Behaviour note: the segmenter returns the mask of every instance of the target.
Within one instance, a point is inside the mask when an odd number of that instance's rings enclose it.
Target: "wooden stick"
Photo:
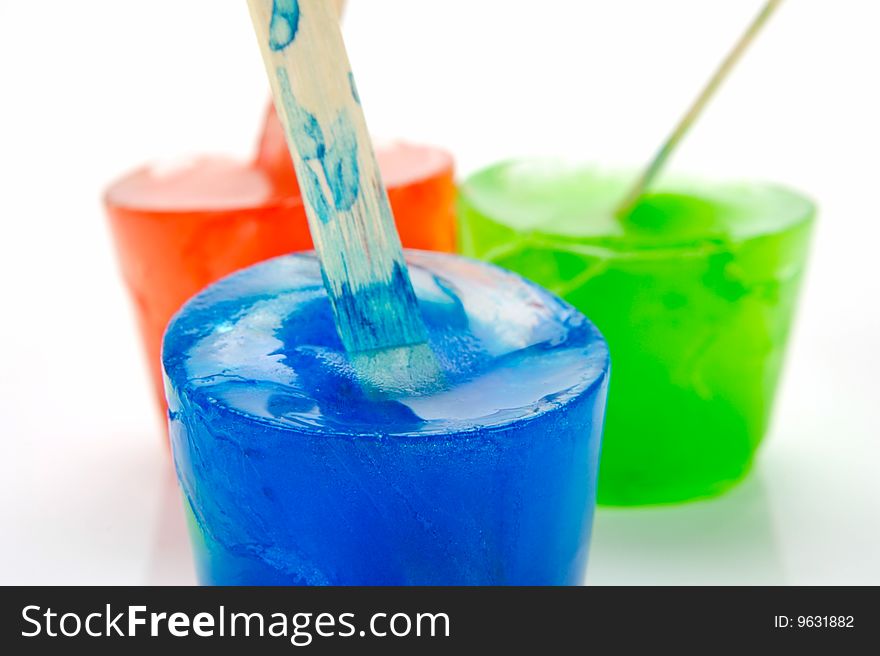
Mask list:
[[[385,189],[382,183],[341,34],[334,4],[325,0],[247,0],[268,73],[278,114],[285,131],[302,192],[310,229],[321,263],[338,330],[347,351],[355,353],[424,344],[428,337],[416,301]]]
[[[629,190],[616,210],[615,215],[622,219],[630,213],[646,190],[656,178],[675,149],[693,125],[712,97],[764,25],[783,0],[769,0],[764,6],[722,62],[706,85],[635,183]]]

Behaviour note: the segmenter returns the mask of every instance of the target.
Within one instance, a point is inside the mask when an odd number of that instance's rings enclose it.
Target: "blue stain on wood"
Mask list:
[[[360,190],[357,135],[350,117],[345,108],[340,109],[326,135],[315,116],[301,106],[294,95],[287,72],[283,67],[278,67],[276,71],[281,91],[284,109],[291,127],[291,137],[307,166],[302,183],[307,194],[322,221],[327,222],[330,218],[329,206],[324,194],[324,183],[329,191],[336,209],[342,211],[350,210],[358,198]]]
[[[318,142],[308,136],[308,143],[323,145],[324,156],[305,159],[296,168],[303,195],[322,225],[315,236],[316,244],[323,244],[321,251],[322,276],[337,318],[337,329],[347,350],[353,353],[372,352],[385,347],[425,344],[427,336],[407,269],[400,258],[380,239],[361,244],[352,227],[353,223],[372,220],[362,199],[358,166],[356,135],[348,115],[343,110],[328,131],[332,138],[325,145],[322,130]],[[365,382],[387,378],[389,373],[381,374],[380,369],[405,361],[412,370],[399,383],[415,390],[417,380],[436,385],[440,375],[427,347],[407,352],[358,358],[357,366]],[[378,203],[373,210],[378,212],[379,225],[395,225],[387,203]],[[376,180],[371,183],[383,194],[380,183]],[[307,138],[301,134],[293,142]]]
[[[360,98],[355,81],[353,75],[350,70],[348,74],[348,79],[351,92],[353,98],[358,105],[362,104],[361,103]]]
[[[414,309],[418,314],[418,304],[407,272],[400,263],[394,262],[391,279],[371,284],[354,291],[347,284],[343,284],[341,291],[335,300],[335,309],[339,318],[340,336],[344,344],[351,345],[349,350],[360,351],[375,349],[377,344],[412,344],[426,341],[427,335],[421,322],[405,322],[407,335],[389,334],[386,317],[401,305]]]
[[[364,386],[378,392],[401,386],[412,391],[427,385],[436,386],[443,377],[427,341],[427,334],[394,228],[394,222],[385,191],[376,175],[361,172],[361,157],[372,157],[370,150],[360,153],[359,136],[353,118],[359,110],[347,102],[322,121],[300,104],[285,66],[280,64],[275,70],[283,113],[287,120],[288,138],[299,157],[294,159],[298,180],[310,214],[310,226],[319,255],[326,289],[335,313],[337,329]],[[294,1],[274,0],[269,42],[272,50],[282,51],[293,43],[300,22],[299,4]],[[352,74],[348,71],[347,80],[352,99],[359,105],[360,101]]]
[[[280,66],[275,69],[281,92],[284,110],[292,129],[290,134],[299,153],[304,159],[309,160],[322,158],[326,149],[323,132],[315,116],[300,106],[295,97],[292,88],[286,69]]]
[[[331,207],[328,203],[323,191],[320,178],[310,167],[306,166],[298,175],[300,185],[307,200],[314,209],[322,223],[328,223],[333,216]]]
[[[270,35],[269,46],[274,51],[281,51],[288,47],[294,40],[299,26],[300,12],[298,0],[274,0],[272,16],[270,26]]]
[[[359,194],[360,189],[357,135],[349,115],[346,110],[342,108],[330,128],[330,146],[322,160],[322,166],[330,188],[336,208],[340,210],[349,210],[354,204]]]

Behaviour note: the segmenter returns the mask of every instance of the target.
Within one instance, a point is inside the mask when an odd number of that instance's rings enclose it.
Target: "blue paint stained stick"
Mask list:
[[[298,29],[299,17],[299,6],[297,0],[274,0],[273,4],[271,21],[269,26],[270,34],[269,44],[273,51],[281,51],[291,44],[295,37]]]
[[[381,389],[430,387],[437,383],[439,368],[427,343],[427,333],[417,304],[386,193],[381,179],[340,31],[337,12],[327,0],[247,0],[274,95],[302,191],[312,237],[321,262],[324,279],[342,342],[368,386]]]

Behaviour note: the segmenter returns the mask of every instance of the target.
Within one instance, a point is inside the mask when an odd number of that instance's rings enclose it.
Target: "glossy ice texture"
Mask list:
[[[632,177],[554,162],[528,161],[496,165],[477,174],[463,184],[459,211],[462,252],[514,270],[570,301],[593,320],[608,340],[614,365],[600,475],[599,503],[624,505],[672,502],[717,494],[745,476],[767,427],[805,261],[814,208],[808,200],[784,189],[763,185],[717,185],[685,182],[667,183],[646,197],[625,222],[613,218],[612,211]]]
[[[274,133],[277,120],[270,114],[255,165],[216,158],[203,158],[173,167],[140,169],[109,187],[105,200],[124,280],[132,297],[160,408],[165,411],[160,362],[161,337],[171,317],[187,299],[217,279],[255,263],[287,253],[311,248],[308,226],[288,152],[278,153],[278,146],[284,147],[282,135]],[[454,195],[452,159],[441,150],[396,142],[379,149],[378,158],[404,247],[451,251],[454,247]],[[291,167],[289,178],[283,174],[284,161]]]
[[[396,392],[366,394],[356,379],[335,332],[317,261],[310,254],[278,258],[226,278],[190,301],[173,320],[165,339],[164,360],[174,458],[190,516],[201,581],[215,584],[573,584],[581,581],[587,555],[608,372],[608,349],[596,329],[576,309],[512,274],[460,257],[409,251],[406,258],[432,343],[444,373],[442,387],[419,394]]]

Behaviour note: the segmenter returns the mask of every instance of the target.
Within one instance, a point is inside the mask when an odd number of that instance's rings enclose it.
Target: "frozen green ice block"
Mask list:
[[[470,177],[461,188],[459,213],[462,252],[516,271],[569,300],[593,320],[609,342],[613,366],[599,484],[599,503],[618,505],[668,503],[718,494],[746,475],[768,423],[806,257],[815,206],[797,193],[766,184],[665,183],[645,197],[626,220],[615,219],[611,213],[633,176],[552,161],[514,161],[493,166]]]

